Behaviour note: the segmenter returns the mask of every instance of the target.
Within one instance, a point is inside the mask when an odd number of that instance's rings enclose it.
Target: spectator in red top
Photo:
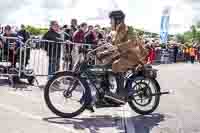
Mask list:
[[[79,28],[73,35],[73,42],[78,43],[85,43],[85,34],[87,30],[87,24],[86,23],[82,23],[80,26],[80,30]]]
[[[73,34],[72,41],[76,43],[83,43],[81,44],[85,43],[85,36],[87,29],[87,25],[86,23],[82,23],[80,26],[80,28]],[[82,53],[83,50],[82,47],[78,47],[75,45],[73,45],[73,49],[72,53],[73,57],[73,66],[76,62],[77,58],[79,58],[79,54]]]
[[[153,64],[153,62],[155,59],[155,52],[156,54],[154,46],[152,44],[149,49],[149,57],[148,55],[149,59],[149,63],[152,64]]]

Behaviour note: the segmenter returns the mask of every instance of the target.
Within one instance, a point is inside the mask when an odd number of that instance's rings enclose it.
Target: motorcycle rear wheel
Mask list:
[[[136,84],[130,89],[134,89],[135,93],[131,97],[132,100],[128,102],[129,106],[137,113],[143,115],[147,115],[155,111],[157,108],[159,104],[160,100],[160,95],[152,96],[150,95],[153,93],[160,93],[160,87],[158,83],[155,79],[146,79],[142,80],[134,81],[130,84]],[[136,98],[137,96],[141,98],[140,101],[142,98],[146,98],[147,100],[147,102],[142,104],[141,102],[140,104],[136,102]],[[150,105],[152,103],[153,105],[148,109],[141,109]],[[138,85],[140,89],[137,90],[136,88]],[[150,84],[151,82],[152,86],[151,88]],[[145,82],[148,81],[149,83]]]

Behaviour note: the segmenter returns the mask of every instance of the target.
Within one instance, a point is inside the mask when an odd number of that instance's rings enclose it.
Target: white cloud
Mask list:
[[[142,27],[147,30],[157,32],[159,32],[160,28],[160,22],[162,10],[166,7],[171,7],[171,14],[170,25],[172,25],[169,31],[173,33],[187,30],[192,23],[196,14],[197,17],[200,13],[196,13],[200,10],[200,3],[194,5],[192,0],[128,0],[124,1],[120,0],[114,0],[118,3],[113,5],[113,1],[105,0],[52,0],[24,0],[19,2],[18,0],[8,0],[4,1],[0,0],[0,6],[1,10],[0,19],[1,23],[17,24],[18,25],[22,23],[28,24],[43,25],[48,25],[50,20],[56,19],[62,24],[69,22],[71,18],[76,18],[80,21],[86,21],[93,24],[98,23],[105,24],[109,24],[108,13],[111,10],[116,9],[122,9],[126,14],[126,22],[137,27]],[[91,20],[87,18],[105,18],[102,20]]]

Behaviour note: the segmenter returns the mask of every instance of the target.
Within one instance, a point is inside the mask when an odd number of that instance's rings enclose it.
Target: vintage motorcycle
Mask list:
[[[111,92],[115,95],[117,90],[115,77],[110,66],[108,65],[94,65],[89,63],[92,55],[99,48],[95,48],[97,49],[87,51],[80,54],[80,58],[76,62],[72,71],[57,72],[48,82],[44,90],[44,97],[46,104],[51,111],[57,115],[64,118],[71,118],[76,116],[83,112],[84,110],[89,108],[93,112],[93,107],[100,108],[119,107],[127,103],[135,112],[139,114],[146,115],[153,112],[158,107],[160,100],[160,96],[164,94],[169,94],[169,92],[162,92],[159,84],[156,79],[157,75],[157,70],[152,68],[153,67],[149,65],[145,65],[141,67],[137,67],[129,71],[124,74],[124,89],[128,90],[128,95],[124,100],[116,98],[117,97],[108,96],[106,92]]]

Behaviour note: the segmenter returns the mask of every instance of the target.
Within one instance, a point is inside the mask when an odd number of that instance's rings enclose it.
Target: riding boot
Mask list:
[[[109,76],[108,72],[105,76],[104,83],[104,87],[106,88],[104,88],[106,92],[109,92],[110,90],[110,84],[109,80]]]
[[[118,95],[122,96],[126,96],[127,91],[125,90],[124,83],[124,74],[123,73],[119,73],[117,74],[116,75],[117,89],[117,91],[116,91]]]
[[[91,91],[86,92],[88,93],[83,92],[83,94],[80,100],[80,102],[82,105],[84,101],[86,103],[86,107],[84,107],[92,113],[94,112],[93,103],[92,104],[93,100]],[[89,88],[89,86],[87,82],[85,81],[82,83],[87,87]]]

